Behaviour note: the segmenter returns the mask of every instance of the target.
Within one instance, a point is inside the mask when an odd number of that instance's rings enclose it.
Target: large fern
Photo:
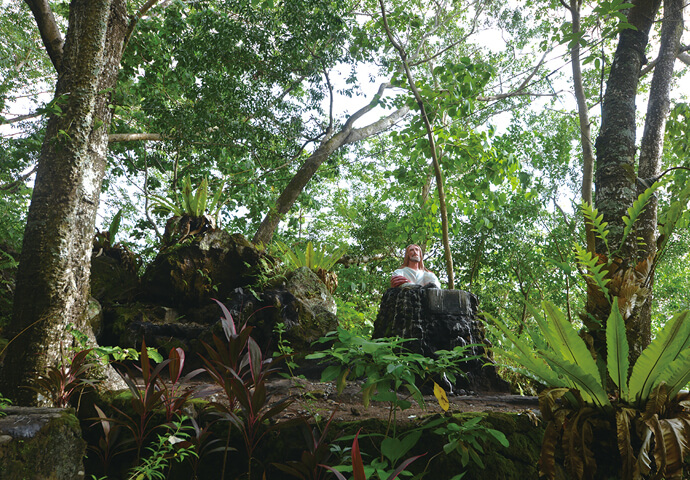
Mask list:
[[[599,257],[588,251],[584,248],[576,244],[574,248],[579,265],[585,269],[584,275],[593,280],[595,284],[602,292],[608,301],[611,302],[609,290],[606,286],[611,280],[605,276],[609,273],[604,263],[599,263]]]
[[[606,326],[607,362],[607,370],[609,375],[619,390],[619,394],[620,398],[629,398],[628,387],[629,351],[624,320],[620,313],[618,305],[618,298],[614,298],[611,308],[611,313],[607,321]]]
[[[603,221],[603,214],[599,215],[598,210],[588,203],[583,203],[581,206],[582,211],[586,221],[591,225],[597,237],[601,239],[604,243],[607,254],[611,251],[610,250],[607,238],[610,231],[607,229],[608,223]]]
[[[656,182],[642,193],[638,197],[633,203],[633,205],[627,209],[627,215],[622,217],[622,221],[624,222],[625,226],[618,251],[622,249],[626,241],[632,230],[635,223],[646,207],[650,199],[654,193],[659,187],[660,183]]]
[[[649,396],[653,388],[660,383],[667,374],[661,375],[666,368],[670,367],[671,362],[678,361],[683,348],[687,349],[688,342],[690,335],[690,321],[687,321],[688,311],[685,311],[673,317],[646,349],[644,349],[633,368],[629,384],[629,396],[625,400],[629,403],[634,403],[638,406],[642,406]]]

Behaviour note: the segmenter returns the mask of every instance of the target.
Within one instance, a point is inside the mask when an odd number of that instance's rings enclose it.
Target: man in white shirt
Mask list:
[[[440,283],[436,275],[425,268],[423,264],[421,247],[413,244],[406,247],[403,265],[393,272],[391,283],[392,288],[398,287],[407,283],[417,284],[422,286],[432,284],[437,288],[441,288]]]

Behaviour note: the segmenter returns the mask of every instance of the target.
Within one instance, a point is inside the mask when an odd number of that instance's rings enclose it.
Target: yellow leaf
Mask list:
[[[443,388],[439,386],[435,381],[434,384],[434,394],[438,401],[440,406],[444,411],[448,411],[449,407],[449,402],[447,398],[446,393]]]

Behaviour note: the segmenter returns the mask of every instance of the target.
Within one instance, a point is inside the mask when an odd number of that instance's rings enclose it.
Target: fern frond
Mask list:
[[[533,375],[537,377],[548,386],[555,387],[571,386],[557,375],[548,365],[545,361],[537,356],[532,347],[518,337],[502,323],[492,317],[487,313],[483,314],[494,323],[491,324],[507,338],[511,347],[510,351],[492,346],[492,350],[500,352],[527,370]]]
[[[597,237],[603,241],[606,249],[607,255],[610,251],[610,250],[607,238],[609,231],[606,227],[608,226],[608,223],[603,221],[603,214],[599,215],[597,209],[592,207],[592,205],[588,203],[582,203],[581,208],[586,221],[590,224],[595,232]]]
[[[676,200],[672,202],[668,209],[662,212],[659,217],[659,232],[660,236],[663,240],[659,246],[659,253],[663,252],[676,227],[684,217],[687,221],[688,212],[687,205],[690,198],[690,182],[681,192]]]
[[[628,237],[632,230],[635,223],[646,207],[651,197],[658,188],[660,184],[656,181],[652,186],[647,189],[634,201],[632,206],[627,209],[627,215],[621,218],[625,225],[622,238],[618,250],[622,249]]]
[[[581,266],[585,268],[585,276],[593,280],[598,288],[602,291],[609,303],[611,302],[609,291],[606,285],[611,279],[605,278],[608,273],[608,271],[603,263],[598,263],[599,258],[579,245],[575,244],[575,251],[578,262]]]
[[[645,402],[654,386],[661,380],[660,375],[671,362],[679,358],[679,354],[683,348],[687,346],[688,338],[690,334],[690,323],[687,319],[689,311],[685,311],[674,316],[672,320],[668,322],[648,347],[643,350],[633,368],[629,383],[629,402],[635,401],[639,404]]]

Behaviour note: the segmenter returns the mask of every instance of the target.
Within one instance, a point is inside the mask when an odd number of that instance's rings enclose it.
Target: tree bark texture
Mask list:
[[[636,238],[634,231],[621,246],[625,224],[622,219],[637,197],[637,178],[635,166],[636,143],[636,109],[635,105],[641,69],[646,62],[645,53],[650,29],[660,7],[661,0],[638,0],[628,13],[628,22],[637,29],[626,29],[621,32],[608,79],[602,107],[602,125],[596,144],[597,155],[595,204],[609,228],[608,242],[612,252],[607,252],[602,240],[597,239],[596,252],[608,256],[614,252],[621,272],[637,265]],[[597,307],[595,291],[589,286],[587,309],[600,322],[600,326],[590,330],[593,336],[594,348],[598,355],[606,358],[605,324],[610,310]],[[639,309],[626,322],[630,352],[631,365],[636,360],[641,350],[639,316]]]
[[[593,181],[594,155],[588,111],[581,70],[580,53],[580,41],[574,41],[571,50],[571,57],[573,76],[573,85],[577,104],[580,130],[581,145],[583,160],[582,170],[583,174],[581,193],[583,203],[593,205],[593,199],[592,193]],[[581,33],[580,18],[581,0],[571,0],[569,9],[572,17],[572,32],[576,37]],[[586,242],[588,251],[594,252],[596,240],[594,229],[591,224],[585,222]]]
[[[61,112],[50,117],[41,153],[25,234],[17,279],[11,335],[0,377],[0,391],[18,404],[29,405],[39,403],[35,393],[22,387],[57,363],[74,341],[66,329],[68,323],[88,333],[92,330],[85,322],[84,314],[89,295],[90,261],[96,214],[106,162],[107,132],[111,121],[110,96],[116,82],[128,20],[124,0],[73,0],[70,5],[69,24],[55,94]]]
[[[323,141],[319,146],[305,161],[290,181],[277,200],[275,206],[266,214],[252,240],[256,244],[269,244],[283,216],[288,213],[302,191],[324,161],[340,147],[351,144],[385,131],[406,115],[409,111],[409,107],[402,107],[391,114],[365,127],[356,129],[352,126],[356,120],[373,109],[377,104],[388,84],[382,84],[374,100],[351,116],[339,132]]]
[[[607,86],[602,108],[602,123],[601,130],[596,142],[597,154],[596,185],[596,206],[609,226],[609,245],[615,250],[622,240],[624,226],[622,219],[628,209],[636,198],[635,147],[636,134],[635,115],[635,105],[640,69],[644,59],[644,52],[648,38],[643,31],[625,30],[621,34]],[[634,240],[628,241],[623,251],[626,258],[634,254]],[[605,253],[603,242],[599,239],[596,252]]]
[[[658,177],[660,172],[666,122],[670,111],[670,93],[675,60],[680,50],[680,42],[683,31],[683,18],[684,0],[664,0],[664,13],[661,34],[660,50],[651,83],[643,136],[640,150],[638,174],[639,178],[644,180]],[[656,196],[652,196],[646,208],[638,220],[637,235],[644,241],[637,256],[641,259],[655,257],[657,250],[657,212],[658,204]],[[630,334],[639,340],[637,342],[643,350],[651,341],[651,316],[653,296],[651,295],[642,307],[638,320],[634,325],[630,325]],[[649,180],[638,185],[638,196],[654,181]],[[648,283],[649,288],[653,288],[654,270],[652,270]]]

